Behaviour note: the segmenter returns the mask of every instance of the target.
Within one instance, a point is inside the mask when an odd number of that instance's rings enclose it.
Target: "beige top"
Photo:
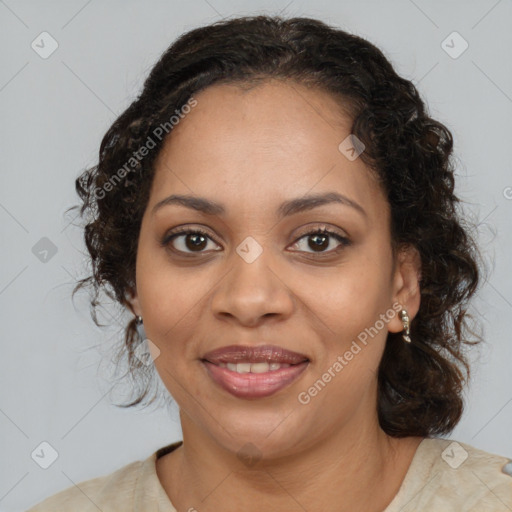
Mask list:
[[[512,512],[512,460],[485,452],[465,444],[439,438],[425,438],[419,445],[397,495],[383,512],[461,512],[465,511],[484,512]],[[55,494],[27,511],[32,512],[123,512],[176,512],[157,476],[155,460],[181,445],[179,441],[156,451],[144,461],[133,462],[108,475],[85,481]]]

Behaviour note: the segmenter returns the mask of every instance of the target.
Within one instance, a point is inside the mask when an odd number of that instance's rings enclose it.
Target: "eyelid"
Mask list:
[[[309,224],[306,228],[304,228],[299,232],[303,234],[295,235],[297,240],[301,238],[306,235],[314,233],[323,231],[329,234],[335,234],[339,236],[348,240],[350,239],[349,235],[344,231],[324,223],[320,223],[314,224]]]
[[[162,238],[160,244],[161,242],[162,247],[166,247],[173,240],[180,235],[184,235],[192,233],[197,233],[202,235],[210,239],[218,245],[221,245],[216,239],[209,231],[204,228],[200,227],[193,227],[188,224],[186,225],[178,226],[166,232]]]
[[[352,240],[345,234],[340,233],[333,228],[330,228],[324,225],[313,227],[311,227],[296,238],[292,245],[296,245],[304,238],[318,234],[324,234],[329,237],[334,239],[340,244],[336,248],[325,251],[315,252],[317,251],[293,251],[303,254],[314,255],[314,258],[318,259],[331,257],[340,253],[340,251],[352,245]]]

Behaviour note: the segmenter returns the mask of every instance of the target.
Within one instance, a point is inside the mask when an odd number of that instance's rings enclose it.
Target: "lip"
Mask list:
[[[249,362],[253,363],[268,361],[292,365],[307,361],[308,357],[303,354],[291,351],[275,345],[245,346],[241,345],[231,345],[208,352],[202,359],[214,364],[225,363]]]
[[[286,387],[299,378],[309,364],[309,360],[305,355],[290,351],[278,346],[266,345],[252,347],[231,345],[209,352],[203,357],[202,362],[213,381],[226,391],[238,398],[249,399],[263,398],[274,394]],[[265,362],[273,362],[291,365],[287,367],[260,373],[239,373],[218,365],[221,363],[237,363],[239,362],[248,362],[252,363]]]
[[[262,373],[239,373],[216,365],[208,361],[203,362],[211,378],[226,391],[239,398],[250,399],[263,398],[274,394],[287,386],[298,378],[308,366],[309,361],[304,361],[289,367]]]

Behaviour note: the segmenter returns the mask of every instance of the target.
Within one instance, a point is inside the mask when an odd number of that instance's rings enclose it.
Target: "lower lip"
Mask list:
[[[203,362],[211,378],[225,390],[237,397],[247,399],[267,397],[279,391],[297,379],[301,375],[308,365],[308,361],[280,369],[261,373],[239,373],[216,365],[207,361]]]

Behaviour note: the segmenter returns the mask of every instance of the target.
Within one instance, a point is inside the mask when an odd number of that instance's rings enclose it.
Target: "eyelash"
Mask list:
[[[292,244],[295,245],[300,240],[309,236],[318,235],[327,235],[337,240],[341,244],[338,248],[327,251],[319,252],[307,252],[307,254],[316,254],[319,258],[323,255],[330,255],[333,253],[339,252],[340,249],[351,245],[351,241],[347,238],[339,234],[324,227],[320,228],[314,229],[303,234]],[[217,243],[210,235],[208,232],[200,228],[190,229],[192,228],[183,227],[185,228],[177,228],[164,236],[161,242],[162,247],[168,247],[177,237],[192,234],[199,234]],[[186,252],[174,249],[172,249],[182,255],[202,254],[204,251],[198,251]]]

